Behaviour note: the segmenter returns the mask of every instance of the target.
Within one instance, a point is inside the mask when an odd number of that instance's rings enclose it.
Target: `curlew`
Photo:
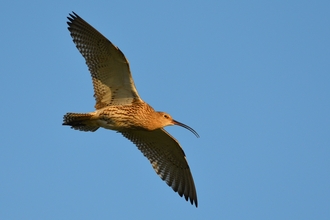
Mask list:
[[[63,125],[67,125],[76,130],[93,132],[102,127],[106,129],[114,130],[120,133],[135,144],[145,157],[147,157],[156,173],[176,192],[182,197],[183,196],[197,207],[198,204],[196,191],[192,175],[183,150],[176,139],[163,129],[163,127],[173,125],[178,125],[187,129],[199,137],[196,131],[190,127],[173,119],[169,114],[156,111],[139,97],[132,78],[128,61],[118,47],[114,45],[100,33],[74,12],[68,18],[68,29],[75,45],[85,59],[92,78],[96,103],[94,112],[86,113],[67,113],[64,117]]]

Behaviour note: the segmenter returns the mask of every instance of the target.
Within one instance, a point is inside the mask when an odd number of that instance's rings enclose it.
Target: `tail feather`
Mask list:
[[[92,118],[93,115],[90,113],[68,113],[64,115],[63,120],[63,124],[61,125],[66,125],[71,126],[71,128],[82,131],[92,131],[92,132],[96,131],[99,127]]]

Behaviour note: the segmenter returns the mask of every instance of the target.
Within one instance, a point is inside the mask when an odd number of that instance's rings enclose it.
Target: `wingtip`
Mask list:
[[[195,200],[191,200],[191,201],[192,206],[194,202],[197,209],[198,208],[198,204],[197,197]]]
[[[188,196],[184,198],[188,201],[190,200],[190,202],[193,206],[195,203],[196,209],[198,206],[198,202],[197,197],[193,198],[194,197],[188,197]]]
[[[74,18],[81,17],[73,11],[70,13],[69,12],[69,16],[72,18]],[[69,18],[69,17],[68,16],[68,18]]]
[[[80,16],[76,14],[76,13],[72,11],[72,12],[68,14],[70,15],[66,18],[70,21],[66,23],[69,25],[76,19],[81,17]]]

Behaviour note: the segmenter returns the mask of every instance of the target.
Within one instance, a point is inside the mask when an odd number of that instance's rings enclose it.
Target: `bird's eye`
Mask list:
[[[167,119],[169,118],[169,116],[165,114],[162,116]]]

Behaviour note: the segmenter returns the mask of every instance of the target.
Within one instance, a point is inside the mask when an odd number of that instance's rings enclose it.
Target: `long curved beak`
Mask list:
[[[174,124],[182,127],[185,128],[190,131],[198,138],[199,138],[199,136],[197,132],[195,130],[188,126],[182,123],[175,120],[173,120],[173,122]]]

